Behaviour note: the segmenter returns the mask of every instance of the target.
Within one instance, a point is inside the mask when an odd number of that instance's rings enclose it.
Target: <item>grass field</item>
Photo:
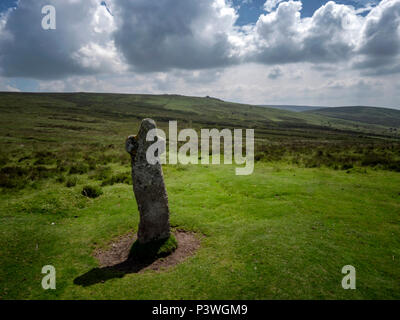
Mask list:
[[[400,299],[400,209],[399,138],[387,125],[372,125],[328,117],[231,104],[208,98],[144,96],[1,94],[0,99],[1,126],[0,185],[0,299]],[[106,248],[112,240],[137,230],[139,216],[131,187],[129,157],[124,150],[124,138],[136,132],[142,117],[152,117],[165,129],[168,120],[179,120],[181,126],[256,128],[257,160],[252,176],[235,176],[234,166],[179,166],[165,165],[164,170],[171,211],[172,227],[196,232],[201,240],[201,249],[183,263],[162,272],[151,271],[112,276],[106,280],[99,276],[90,286],[75,285],[74,280],[99,266],[93,255],[95,248]],[[43,265],[53,265],[57,272],[57,289],[44,291],[41,286]],[[357,290],[343,290],[341,268],[351,264],[357,269]],[[94,199],[82,196],[82,189],[88,185],[100,188],[103,194]]]

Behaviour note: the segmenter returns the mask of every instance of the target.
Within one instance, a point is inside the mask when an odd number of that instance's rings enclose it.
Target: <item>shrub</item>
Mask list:
[[[77,180],[78,180],[76,176],[71,176],[73,177],[68,177],[67,181],[66,182],[66,187],[70,188],[76,186],[77,182]]]
[[[84,186],[82,190],[82,195],[87,197],[90,198],[96,198],[103,194],[103,193],[100,187],[99,186],[95,186],[87,185],[88,186]]]
[[[22,189],[25,187],[26,183],[21,179],[16,178],[14,177],[10,177],[9,175],[2,173],[0,173],[0,187],[6,188],[9,189]]]
[[[254,160],[257,162],[262,160],[264,155],[263,153],[256,153],[254,157]]]
[[[31,167],[29,172],[29,176],[32,181],[50,178],[51,177],[53,176],[56,170],[57,169],[47,168],[43,166],[38,166],[36,167]]]
[[[3,155],[0,155],[0,166],[3,166],[8,163],[9,160],[7,156]]]
[[[78,163],[80,164],[75,164],[71,166],[69,170],[69,174],[83,174],[88,172],[89,171],[89,167],[86,165],[82,163]]]
[[[348,170],[353,168],[353,165],[351,164],[343,164],[341,168],[343,170]]]
[[[400,172],[400,160],[396,161],[394,161],[390,164],[388,165],[388,169],[393,171]]]
[[[55,159],[55,155],[51,152],[45,151],[39,151],[39,152],[34,153],[33,158],[37,160],[33,163],[36,165],[46,165],[54,163]]]
[[[89,176],[91,179],[100,180],[108,180],[111,174],[111,168],[106,166],[100,166],[102,167],[98,167],[92,174],[91,172]]]
[[[66,182],[66,179],[64,175],[61,174],[56,177],[56,182],[61,183],[62,183]]]
[[[58,172],[67,172],[68,170],[68,165],[66,161],[60,160],[58,159],[56,162],[56,167]]]
[[[120,183],[131,184],[131,180],[130,173],[121,173],[114,175],[110,178],[103,181],[101,185],[102,186],[113,185],[117,183]]]
[[[96,169],[97,165],[96,161],[95,160],[91,158],[91,159],[87,161],[88,167],[89,170],[91,171]]]
[[[87,163],[89,167],[89,170],[95,170],[97,165],[96,159],[91,156],[87,155],[86,155],[83,157],[84,159]]]
[[[42,166],[32,167],[28,166],[9,166],[1,168],[0,173],[0,187],[22,189],[29,185],[27,182],[28,180],[35,181],[48,178],[53,176],[56,170],[51,168],[47,168]]]

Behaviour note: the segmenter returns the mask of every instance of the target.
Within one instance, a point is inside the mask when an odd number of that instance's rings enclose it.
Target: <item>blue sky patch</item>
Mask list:
[[[255,23],[258,19],[261,14],[265,14],[264,7],[265,0],[232,0],[235,7],[240,6],[239,13],[239,18],[237,22],[238,25],[245,25],[251,23]],[[301,13],[303,17],[311,17],[316,10],[329,1],[322,0],[302,0],[303,7]],[[345,4],[354,6],[356,8],[360,8],[364,7],[368,3],[375,3],[378,1],[363,1],[359,0],[355,1],[345,0],[336,0],[335,2],[339,4]]]

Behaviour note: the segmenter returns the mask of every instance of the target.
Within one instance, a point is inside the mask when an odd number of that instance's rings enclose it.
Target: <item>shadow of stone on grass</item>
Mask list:
[[[155,244],[160,248],[153,247],[149,249],[153,252],[161,253],[161,255],[143,257],[143,250],[137,250],[136,236],[134,236],[130,233],[120,238],[110,245],[110,249],[103,251],[96,251],[94,255],[99,262],[101,267],[94,268],[82,275],[74,279],[74,284],[86,287],[99,283],[103,283],[111,279],[122,278],[127,274],[140,273],[147,270],[160,271],[176,265],[182,262],[187,258],[195,253],[200,246],[200,238],[195,233],[182,230],[175,230],[174,235],[178,244],[175,250],[167,255],[163,251],[158,249],[165,247],[166,242],[161,241]]]
[[[99,268],[94,268],[86,273],[74,279],[74,284],[86,287],[99,283],[103,283],[110,279],[119,278],[123,278],[126,274],[137,273],[154,263],[159,258],[155,257],[155,258],[144,261],[138,260],[134,258],[131,258],[121,263],[111,266]]]

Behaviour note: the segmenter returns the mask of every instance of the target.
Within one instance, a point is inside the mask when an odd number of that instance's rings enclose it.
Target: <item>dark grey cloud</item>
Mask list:
[[[235,15],[233,9],[227,13],[227,6],[222,1],[220,9],[213,0],[192,1],[184,0],[160,0],[156,1],[140,0],[132,1],[116,0],[115,5],[117,9],[114,13],[119,27],[114,33],[116,46],[121,51],[128,62],[137,71],[142,71],[146,72],[167,70],[172,68],[187,69],[198,69],[219,67],[231,64],[236,61],[231,55],[232,45],[228,39],[230,29],[235,21]]]
[[[361,74],[364,76],[369,76],[373,77],[378,76],[390,75],[398,73],[400,73],[400,64],[395,64],[393,65],[385,66],[377,68],[378,67],[371,67],[367,69],[361,71]]]
[[[332,0],[316,11],[310,19],[302,19],[300,14],[302,5],[300,1],[292,1],[280,3],[277,10],[260,17],[255,28],[255,36],[253,40],[257,49],[249,54],[250,60],[266,64],[278,64],[308,62],[317,65],[315,70],[318,70],[320,64],[330,64],[336,68],[335,64],[351,62],[352,68],[360,71],[364,75],[385,75],[399,72],[398,63],[400,56],[400,0],[383,0],[364,17],[360,15],[351,6],[336,4]]]
[[[384,0],[367,17],[362,32],[360,42],[361,43],[357,51],[360,58],[353,65],[354,68],[363,70],[362,74],[371,76],[391,74],[400,72],[399,66],[400,56],[400,1],[394,0]]]
[[[39,0],[20,0],[18,8],[0,18],[0,75],[7,77],[21,77],[41,79],[61,79],[70,75],[117,74],[128,70],[140,73],[147,73],[163,71],[214,69],[251,62],[272,65],[307,62],[317,67],[324,65],[336,69],[338,64],[347,64],[364,75],[382,75],[399,72],[398,64],[400,53],[400,0],[383,0],[365,16],[359,15],[353,7],[329,2],[316,11],[311,18],[301,18],[302,1],[275,1],[279,7],[262,14],[256,24],[242,27],[235,26],[236,13],[229,1],[219,0],[132,0]],[[43,30],[41,26],[41,8],[49,3],[57,8],[57,30]],[[204,81],[205,76],[196,77],[192,81]],[[272,79],[280,75],[271,73]],[[329,70],[328,74],[334,74],[334,70]]]
[[[82,48],[92,43],[100,43],[105,44],[104,35],[94,31],[93,18],[98,7],[97,1],[84,1],[40,0],[31,1],[21,0],[17,9],[11,11],[6,14],[4,26],[0,33],[0,69],[3,76],[14,77],[26,77],[40,79],[51,79],[60,78],[71,75],[88,74],[99,72],[89,64],[82,64],[82,59],[78,59]],[[41,12],[42,7],[50,4],[56,8],[56,30],[43,30],[41,23],[44,16]]]
[[[367,17],[362,34],[362,43],[361,47],[358,51],[359,53],[374,57],[379,56],[387,57],[396,55],[400,53],[400,1],[383,1],[381,5],[375,9],[369,17]]]

